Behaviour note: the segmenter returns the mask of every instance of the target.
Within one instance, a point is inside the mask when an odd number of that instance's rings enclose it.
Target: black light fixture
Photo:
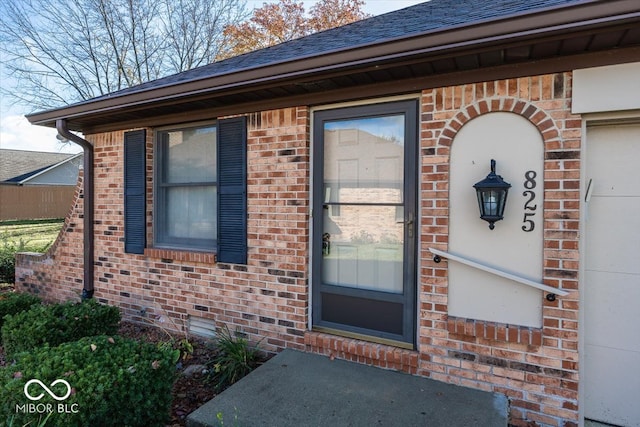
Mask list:
[[[491,230],[495,228],[495,222],[503,219],[504,210],[506,202],[508,191],[511,185],[503,180],[501,176],[496,174],[496,161],[491,159],[491,171],[486,178],[474,185],[477,194],[478,204],[480,212],[480,218],[488,222]]]

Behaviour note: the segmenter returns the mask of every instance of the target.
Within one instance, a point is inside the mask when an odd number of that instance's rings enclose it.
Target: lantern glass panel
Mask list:
[[[491,190],[484,193],[484,214],[488,216],[496,216],[498,212],[498,194],[496,190]]]

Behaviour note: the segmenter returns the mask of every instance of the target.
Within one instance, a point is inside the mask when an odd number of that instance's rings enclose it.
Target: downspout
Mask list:
[[[66,119],[56,119],[56,127],[60,136],[79,145],[83,148],[84,155],[83,164],[84,170],[83,187],[84,207],[83,218],[84,224],[83,228],[84,266],[84,284],[81,296],[82,300],[92,299],[94,292],[94,194],[93,190],[94,176],[94,147],[86,140],[72,133],[68,129]]]

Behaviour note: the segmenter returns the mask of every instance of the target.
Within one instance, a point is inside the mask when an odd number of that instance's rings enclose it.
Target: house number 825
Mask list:
[[[522,230],[526,232],[534,231],[535,225],[533,218],[536,214],[537,204],[532,204],[536,196],[534,189],[536,188],[536,180],[537,172],[530,170],[524,174],[525,177],[524,186],[526,190],[523,192],[523,196],[527,198],[524,205],[524,214]]]

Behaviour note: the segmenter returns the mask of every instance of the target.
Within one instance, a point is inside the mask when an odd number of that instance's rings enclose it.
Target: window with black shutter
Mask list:
[[[240,117],[212,122],[160,129],[155,132],[154,175],[154,216],[153,247],[189,251],[215,252],[220,262],[245,264],[247,259],[246,142],[246,118]],[[125,199],[125,211],[127,236],[126,240],[127,252],[143,253],[145,245],[145,236],[144,151],[144,135],[142,135],[143,144],[137,152],[129,142],[135,132],[129,132],[125,137],[126,194]],[[131,176],[138,168],[140,189],[129,189],[127,182],[134,182]],[[140,231],[141,241],[133,241],[133,230]],[[142,212],[137,223],[133,223],[134,211]]]

